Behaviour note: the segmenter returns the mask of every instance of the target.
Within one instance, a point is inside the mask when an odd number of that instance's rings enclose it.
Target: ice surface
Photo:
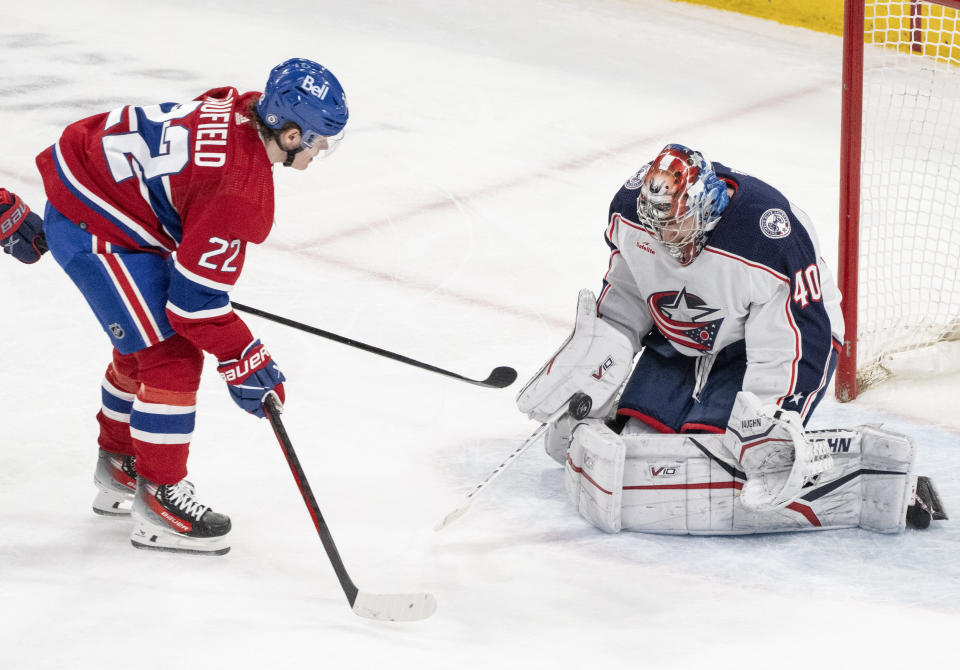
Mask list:
[[[430,528],[534,430],[512,405],[515,389],[487,390],[440,377],[252,317],[247,318],[289,377],[286,425],[349,571],[362,590],[378,593],[430,591],[440,604],[431,620],[405,625],[365,621],[351,614],[267,423],[238,412],[207,362],[190,472],[203,500],[234,518],[233,551],[210,559],[134,551],[127,523],[90,513],[99,385],[110,347],[67,278],[48,257],[32,268],[0,258],[3,434],[0,462],[0,669],[172,667],[185,668],[579,668],[604,666],[658,668],[856,668],[953,667],[960,596],[957,520],[894,537],[855,531],[734,538],[608,536],[586,525],[566,504],[560,471],[542,451],[525,453],[463,519],[437,535]],[[663,0],[376,2],[184,2],[37,2],[5,4],[0,53],[0,181],[42,211],[43,194],[32,160],[72,120],[125,103],[188,99],[217,84],[258,90],[271,66],[292,55],[316,58],[338,74],[348,93],[352,118],[339,153],[301,175],[277,169],[278,226],[268,243],[251,250],[234,299],[479,379],[497,365],[513,365],[525,380],[568,334],[579,288],[598,288],[608,257],[601,236],[610,198],[624,180],[669,141],[682,142],[777,185],[815,219],[828,259],[835,260],[839,162],[840,38]],[[890,383],[846,406],[825,400],[813,427],[880,423],[913,436],[919,445],[918,470],[934,477],[948,510],[960,516],[958,376],[944,373]]]

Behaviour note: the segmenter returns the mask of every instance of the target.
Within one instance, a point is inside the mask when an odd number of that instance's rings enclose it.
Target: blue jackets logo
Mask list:
[[[695,295],[687,293],[684,288],[678,291],[667,291],[651,294],[647,299],[648,308],[660,332],[669,340],[683,346],[705,352],[711,351],[716,341],[716,337],[724,318],[714,318],[719,309],[709,307],[704,300]]]
[[[783,238],[789,235],[791,231],[791,226],[789,218],[784,210],[777,208],[773,208],[764,212],[760,219],[760,228],[762,233],[767,237],[773,239]]]

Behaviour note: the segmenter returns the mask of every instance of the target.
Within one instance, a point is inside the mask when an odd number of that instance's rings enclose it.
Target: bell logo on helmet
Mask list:
[[[300,87],[321,100],[324,100],[329,90],[329,86],[324,82],[321,86],[317,86],[312,75],[306,75],[303,80]]]

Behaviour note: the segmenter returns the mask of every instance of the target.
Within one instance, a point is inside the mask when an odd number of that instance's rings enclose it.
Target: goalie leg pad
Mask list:
[[[905,527],[907,507],[911,504],[913,496],[913,479],[911,475],[915,457],[915,444],[907,437],[868,426],[861,426],[857,428],[861,436],[860,440],[862,479],[861,484],[863,501],[859,526],[877,532],[889,533],[902,531]]]
[[[834,465],[815,485],[808,486],[796,500],[780,508],[757,510],[743,506],[740,493],[747,479],[737,460],[726,451],[721,435],[662,435],[634,434],[616,435],[598,420],[578,424],[573,433],[566,470],[567,493],[580,514],[594,525],[609,533],[621,530],[672,534],[731,535],[861,527],[875,532],[890,533],[902,531],[911,491],[913,447],[907,438],[873,428],[811,432],[806,437],[815,446],[832,452]],[[622,468],[614,460],[622,453]],[[618,482],[620,507],[616,508]]]
[[[727,533],[733,530],[733,501],[743,484],[743,477],[723,451],[718,435],[701,435],[691,437],[680,435],[666,435],[646,436],[634,434],[625,438],[627,459],[624,470],[624,482],[622,524],[624,529],[645,532],[679,534],[694,533]]]
[[[561,465],[566,465],[567,459],[567,452],[571,443],[573,431],[577,424],[577,420],[567,414],[546,427],[544,439],[544,448],[548,456]]]
[[[569,499],[581,515],[597,527],[609,533],[618,533],[621,528],[621,519],[625,447],[622,439],[600,420],[586,420],[575,427],[565,466],[565,485]]]

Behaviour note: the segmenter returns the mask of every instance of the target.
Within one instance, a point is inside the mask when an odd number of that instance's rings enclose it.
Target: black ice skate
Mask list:
[[[139,548],[203,554],[226,554],[230,548],[227,536],[231,528],[230,517],[216,512],[196,500],[194,486],[185,480],[172,485],[159,485],[140,476],[132,508],[135,525],[131,537],[132,544]]]
[[[108,516],[126,516],[130,515],[136,485],[135,457],[106,451],[100,449],[94,477],[94,483],[99,490],[93,502],[92,508],[95,513]]]
[[[918,529],[924,529],[928,528],[932,520],[947,520],[948,518],[940,498],[930,478],[923,476],[918,476],[914,488],[913,499],[907,510],[906,520],[908,525]]]

